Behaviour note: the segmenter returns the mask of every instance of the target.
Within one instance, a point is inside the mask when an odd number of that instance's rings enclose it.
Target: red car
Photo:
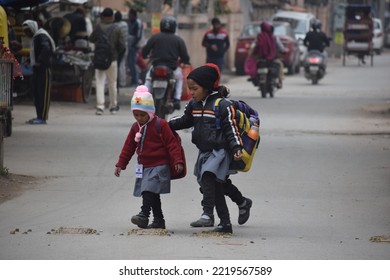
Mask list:
[[[285,54],[280,54],[279,56],[287,70],[288,74],[298,73],[300,68],[299,57],[299,46],[292,29],[289,23],[285,22],[273,22],[272,24],[274,27],[274,34],[279,37],[280,40],[283,44],[286,50]],[[252,22],[245,25],[241,34],[237,41],[235,53],[235,66],[237,75],[245,75],[244,66],[245,61],[248,55],[248,51],[252,42],[256,39],[257,36],[260,31],[260,26],[261,22]]]

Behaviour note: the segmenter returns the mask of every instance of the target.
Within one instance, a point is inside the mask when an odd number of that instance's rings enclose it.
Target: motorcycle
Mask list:
[[[266,98],[266,97],[269,92],[270,97],[273,98],[277,87],[278,71],[279,64],[272,62],[267,62],[267,61],[263,59],[259,59],[257,63],[257,75],[256,79],[257,81],[257,86],[258,86],[261,93],[262,98]]]
[[[166,115],[173,113],[174,109],[173,98],[175,90],[176,82],[174,75],[173,70],[168,67],[164,65],[157,65],[152,67],[150,74],[151,80],[151,89],[154,100],[156,112],[156,115],[161,118],[166,119]]]
[[[309,80],[311,80],[313,85],[318,84],[318,81],[324,77],[326,68],[324,55],[319,51],[317,50],[310,50],[306,58],[304,67],[305,71],[305,77]]]

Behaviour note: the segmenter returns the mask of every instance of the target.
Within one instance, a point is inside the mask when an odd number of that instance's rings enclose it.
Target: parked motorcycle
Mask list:
[[[173,98],[175,90],[176,80],[175,81],[173,70],[168,67],[164,65],[158,65],[152,66],[151,73],[151,88],[156,110],[156,115],[161,118],[166,119],[166,115],[173,113],[174,109],[173,102]]]
[[[318,81],[324,77],[326,68],[324,55],[319,51],[317,50],[311,50],[306,57],[304,69],[305,69],[305,77],[309,80],[311,80],[313,85],[318,84]]]
[[[279,64],[272,62],[267,62],[267,61],[263,59],[259,59],[257,63],[257,76],[256,78],[257,82],[257,86],[258,86],[261,93],[262,98],[266,98],[266,97],[268,93],[272,99],[273,97],[277,87],[278,71]]]

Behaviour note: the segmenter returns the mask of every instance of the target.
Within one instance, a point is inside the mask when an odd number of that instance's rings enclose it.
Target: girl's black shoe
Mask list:
[[[164,229],[166,228],[165,225],[165,220],[162,218],[154,218],[153,222],[152,223],[148,225],[148,228],[160,229]]]
[[[224,233],[228,233],[232,234],[233,233],[232,229],[232,225],[230,224],[219,224],[213,231],[213,232]]]
[[[140,212],[140,213],[136,215],[131,218],[131,222],[141,228],[147,228],[148,226],[149,219],[148,218],[143,212]]]

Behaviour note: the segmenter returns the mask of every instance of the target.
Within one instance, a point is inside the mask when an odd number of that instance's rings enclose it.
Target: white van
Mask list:
[[[305,37],[307,32],[311,29],[312,24],[314,24],[316,19],[314,15],[310,13],[297,12],[289,11],[277,11],[272,17],[272,21],[282,21],[289,22],[295,33],[296,38],[299,42],[300,54],[300,59],[301,63],[303,63],[308,49],[304,46],[303,41]]]

